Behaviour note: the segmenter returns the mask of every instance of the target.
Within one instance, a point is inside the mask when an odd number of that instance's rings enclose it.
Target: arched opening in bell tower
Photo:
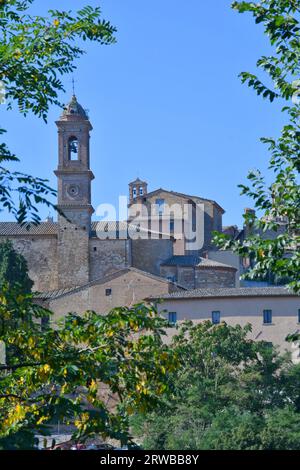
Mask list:
[[[72,161],[77,160],[78,160],[79,155],[78,153],[79,147],[79,143],[78,139],[74,136],[71,136],[68,141],[68,159]]]

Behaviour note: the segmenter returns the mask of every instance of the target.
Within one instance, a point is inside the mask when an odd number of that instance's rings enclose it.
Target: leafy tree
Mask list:
[[[299,367],[292,364],[288,356],[280,355],[274,347],[262,341],[255,342],[247,339],[252,327],[229,326],[225,323],[213,325],[210,321],[195,325],[187,321],[179,330],[172,342],[171,347],[181,364],[169,377],[168,393],[156,411],[142,415],[135,415],[131,420],[134,435],[143,441],[143,446],[147,449],[197,450],[202,449],[269,449],[296,448],[300,445],[297,424],[300,418],[299,409],[299,393],[297,389],[299,382]],[[274,432],[272,441],[272,430],[274,426]]]
[[[29,278],[28,273],[27,261],[20,253],[16,252],[11,241],[7,240],[0,244],[0,287],[7,285],[11,288],[19,288],[21,292],[25,293],[29,293],[33,285],[33,281]]]
[[[300,419],[300,415],[290,408],[287,407],[283,409],[278,409],[268,411],[265,416],[241,411],[235,408],[228,408],[214,418],[212,422],[211,426],[203,436],[200,444],[202,449],[209,450],[292,450],[300,450],[300,433],[299,429]]]
[[[90,312],[81,317],[70,313],[57,328],[40,329],[37,319],[46,313],[43,308],[33,304],[29,296],[10,299],[11,291],[2,292],[0,308],[0,317],[6,319],[0,334],[0,339],[9,346],[17,349],[17,353],[10,357],[6,365],[0,365],[0,448],[29,448],[33,446],[33,437],[35,433],[48,433],[50,425],[58,421],[77,426],[73,437],[81,441],[94,435],[115,438],[126,444],[132,444],[128,426],[128,418],[136,409],[145,412],[157,406],[169,385],[167,380],[168,374],[177,367],[177,358],[168,346],[163,343],[162,336],[167,323],[152,308],[141,305],[130,308],[115,309],[105,316]],[[26,321],[20,322],[17,328],[11,326],[10,319],[15,317],[16,312],[22,312]],[[114,407],[109,402],[109,396],[113,397]]]
[[[49,105],[56,104],[63,107],[58,98],[58,93],[64,90],[61,79],[62,76],[71,72],[76,68],[74,61],[84,53],[84,49],[78,45],[80,41],[92,40],[102,44],[111,44],[115,41],[114,37],[115,29],[109,22],[101,19],[101,11],[99,7],[94,8],[87,6],[81,9],[76,13],[54,10],[49,10],[47,17],[30,15],[30,7],[34,0],[0,0],[0,86],[2,94],[4,89],[7,109],[12,109],[15,102],[21,114],[26,116],[30,111],[46,121]],[[6,162],[15,163],[19,160],[8,148],[4,141],[0,146],[0,202],[3,208],[12,213],[19,223],[24,223],[28,220],[37,224],[40,220],[36,205],[40,203],[51,205],[48,198],[57,193],[49,187],[46,180],[17,172],[12,172],[5,166]],[[5,129],[0,129],[0,136],[5,133]],[[17,197],[20,203],[14,202]]]
[[[260,447],[260,433],[263,428],[263,424],[264,420],[262,416],[254,414],[248,411],[241,412],[238,408],[233,407],[229,407],[222,412],[216,415],[213,419],[211,425],[202,437],[200,445],[202,449],[209,450],[258,450]]]
[[[232,7],[240,13],[251,12],[257,24],[263,24],[267,36],[274,51],[271,56],[262,56],[257,62],[257,66],[273,85],[269,87],[264,83],[264,79],[246,71],[241,74],[241,79],[259,95],[271,101],[281,99],[289,102],[282,110],[287,114],[288,123],[283,127],[280,138],[261,138],[262,142],[267,145],[271,154],[269,168],[274,176],[271,184],[267,185],[265,178],[258,169],[248,174],[249,185],[240,185],[242,193],[252,198],[260,215],[249,214],[245,216],[248,224],[257,230],[242,243],[234,241],[223,235],[216,235],[215,242],[224,249],[230,249],[242,256],[249,257],[255,261],[255,266],[246,276],[251,279],[263,276],[270,272],[276,275],[290,279],[289,286],[296,292],[300,292],[300,279],[299,275],[300,261],[300,195],[299,182],[300,160],[300,129],[299,122],[300,108],[298,99],[300,87],[299,77],[300,67],[300,47],[299,24],[300,0],[262,0],[258,2],[234,1]],[[277,235],[274,240],[267,236],[263,237],[255,234],[267,230],[273,230]],[[286,230],[282,233],[283,225]]]
[[[267,414],[265,422],[265,426],[261,433],[261,448],[268,450],[300,450],[300,414],[295,412],[290,406],[285,408],[272,411]]]

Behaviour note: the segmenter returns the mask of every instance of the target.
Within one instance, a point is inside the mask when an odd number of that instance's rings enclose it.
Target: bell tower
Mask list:
[[[137,179],[129,183],[129,203],[131,204],[135,202],[147,194],[147,189],[148,185],[147,182],[143,181],[138,178]]]
[[[90,168],[90,150],[89,143],[92,126],[89,120],[87,113],[78,102],[75,94],[56,123],[58,130],[58,138],[59,156],[58,167],[55,173],[58,180],[58,208],[59,212],[58,219],[58,288],[78,286],[89,282],[89,240],[91,229],[91,216],[94,210],[91,204],[91,182],[94,176]]]

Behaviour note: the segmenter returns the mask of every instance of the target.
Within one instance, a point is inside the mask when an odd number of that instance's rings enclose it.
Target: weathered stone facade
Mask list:
[[[89,256],[90,282],[101,278],[121,269],[132,265],[131,264],[130,241],[118,239],[114,240],[101,240],[97,238],[91,238],[89,242]]]
[[[178,243],[176,254],[181,255],[200,255],[208,250],[217,249],[212,244],[212,231],[222,231],[222,216],[225,210],[214,201],[194,196],[187,195],[172,191],[168,191],[162,188],[152,192],[148,193],[143,192],[142,196],[132,197],[133,188],[132,184],[136,184],[136,192],[141,187],[135,182],[129,184],[130,205],[129,206],[129,220],[137,220],[137,223],[142,225],[148,228],[154,238],[159,231],[162,235],[175,232],[174,237]],[[202,246],[193,248],[192,244],[188,242],[188,234],[196,231],[196,216],[201,217],[196,210],[197,205],[204,209],[203,220],[200,219],[199,230],[203,238],[203,242]],[[163,202],[164,206],[159,214],[157,212],[157,205],[158,201]],[[183,223],[183,219],[188,207],[190,212],[184,228]],[[170,214],[173,219],[172,225],[174,226],[170,230]],[[147,191],[147,186],[143,186],[143,191]],[[151,226],[149,221],[151,217]]]
[[[188,289],[202,288],[235,287],[236,283],[236,273],[237,269],[235,267],[208,259],[195,256],[174,256],[161,264],[161,276],[165,277]]]
[[[68,312],[76,312],[80,314],[88,310],[92,310],[101,314],[108,313],[113,307],[128,306],[136,304],[148,297],[150,292],[158,296],[182,290],[177,285],[159,277],[138,270],[134,268],[127,268],[116,272],[97,281],[88,284],[79,288],[68,291],[54,293],[45,298],[42,297],[38,300],[43,300],[44,304],[55,313],[53,320],[59,319]]]
[[[66,222],[63,225],[59,224],[58,233],[58,288],[64,288],[81,285],[89,282],[89,235],[87,231],[73,224]]]
[[[160,267],[162,263],[172,255],[173,251],[173,241],[165,239],[151,240],[132,240],[132,265],[138,269],[149,272],[153,274],[160,275]]]
[[[56,236],[32,236],[34,235],[28,236],[25,235],[0,237],[0,240],[5,238],[11,240],[15,249],[26,258],[28,265],[30,278],[34,281],[34,287],[36,291],[44,291],[58,289],[57,266],[57,240]]]
[[[236,269],[209,268],[199,269],[196,268],[195,273],[195,288],[219,288],[221,285],[223,288],[230,287],[235,287],[235,277]]]

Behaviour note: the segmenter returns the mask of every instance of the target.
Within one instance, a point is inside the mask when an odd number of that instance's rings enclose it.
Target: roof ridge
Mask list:
[[[210,298],[217,297],[215,298],[236,297],[256,297],[263,296],[267,297],[276,296],[296,296],[298,295],[290,291],[285,287],[271,286],[266,287],[250,287],[216,288],[201,288],[190,290],[183,292],[175,292],[170,294],[166,294],[160,297],[166,300],[191,298],[196,299],[206,298]]]
[[[150,194],[151,195],[159,191],[163,191],[168,193],[173,194],[180,196],[183,196],[190,199],[198,199],[215,204],[219,207],[225,212],[225,211],[215,200],[202,197],[203,196],[197,196],[184,193],[176,191],[170,190],[168,190],[164,188],[158,188],[158,189],[151,191],[143,196],[147,198]]]
[[[114,279],[121,276],[124,273],[132,271],[140,274],[160,281],[166,283],[175,285],[179,287],[184,290],[186,290],[184,287],[177,283],[167,279],[139,269],[132,267],[125,267],[118,270],[101,278],[96,279],[80,286],[72,287],[64,289],[59,289],[46,292],[40,292],[36,293],[35,297],[43,299],[59,298],[65,295],[68,295],[77,292],[79,292],[83,289],[94,286],[98,284],[100,285],[103,284],[111,279]]]
[[[211,258],[205,258],[198,255],[174,255],[162,263],[164,265],[176,265],[176,264],[184,266],[204,267],[219,267],[230,268],[236,270],[238,269],[231,265],[210,259]],[[180,263],[181,260],[184,263]]]

